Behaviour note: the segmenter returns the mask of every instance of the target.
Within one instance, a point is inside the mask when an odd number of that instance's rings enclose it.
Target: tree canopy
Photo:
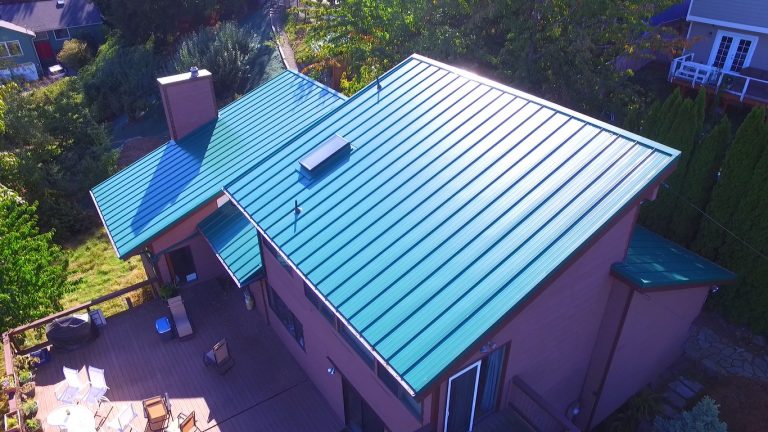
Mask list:
[[[65,255],[59,246],[53,243],[51,233],[39,233],[34,205],[28,205],[17,195],[8,189],[0,185],[0,332],[46,316],[60,309],[59,299],[73,287],[68,280],[68,264]]]

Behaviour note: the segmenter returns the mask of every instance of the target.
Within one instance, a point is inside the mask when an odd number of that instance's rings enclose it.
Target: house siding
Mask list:
[[[694,0],[691,6],[689,16],[694,17],[731,22],[746,25],[768,28],[768,3],[764,0]]]
[[[342,389],[342,375],[346,378],[368,403],[391,431],[414,431],[429,423],[431,412],[431,395],[427,396],[423,402],[422,408],[423,418],[418,420],[393,394],[377,377],[375,371],[369,368],[337,331],[304,295],[304,280],[293,270],[286,269],[274,258],[271,252],[262,246],[262,256],[266,271],[268,283],[302,324],[305,344],[304,350],[296,342],[270,308],[264,304],[263,295],[257,295],[258,311],[268,313],[268,322],[314,383],[324,396],[339,418],[344,419],[344,407]],[[327,370],[331,367],[335,367],[338,372],[331,376]]]
[[[750,64],[747,66],[768,70],[768,35],[714,25],[691,22],[689,37],[690,46],[686,53],[694,53],[694,61],[704,64],[708,64],[710,55],[717,36],[718,31],[722,30],[758,38]]]
[[[519,376],[562,414],[570,404],[579,399],[608,299],[613,279],[609,274],[610,266],[624,257],[635,222],[638,210],[636,206],[626,212],[579,257],[545,287],[506,325],[486,339],[500,345],[509,344],[501,407],[508,405],[512,377]],[[441,426],[444,420],[447,380],[441,385],[438,415]],[[453,373],[481,359],[485,355],[478,352],[460,366],[453,369]]]
[[[195,267],[197,271],[198,281],[204,281],[227,274],[224,268],[209,245],[197,229],[198,224],[218,208],[216,197],[202,207],[175,225],[150,243],[150,249],[157,259],[157,265],[162,281],[169,284],[172,280],[165,253],[186,246],[190,247]]]
[[[70,35],[70,39],[79,39],[87,42],[95,49],[104,42],[104,36],[101,23],[96,25],[73,27],[68,28]],[[48,35],[53,51],[57,53],[62,49],[64,42],[69,39],[56,40],[53,30],[45,31]]]
[[[683,345],[687,337],[691,324],[699,313],[707,297],[709,290],[708,286],[664,291],[632,291],[631,303],[629,307],[596,411],[594,425],[605,418],[649,382],[681,356],[683,352]]]
[[[15,62],[16,64],[31,63],[35,64],[39,70],[41,68],[36,54],[33,42],[33,37],[29,35],[17,32],[4,28],[0,28],[0,41],[4,42],[17,40],[20,43],[23,54],[21,56],[11,57],[6,57],[5,59]]]

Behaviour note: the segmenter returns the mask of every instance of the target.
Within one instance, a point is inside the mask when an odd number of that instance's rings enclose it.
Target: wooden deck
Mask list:
[[[110,387],[107,396],[114,406],[110,418],[125,404],[133,404],[139,416],[132,424],[136,430],[143,430],[146,423],[141,414],[141,400],[167,392],[171,401],[173,415],[195,411],[200,429],[212,431],[339,431],[343,426],[321,395],[270,328],[265,325],[255,312],[246,310],[239,290],[222,291],[217,284],[203,282],[183,289],[182,294],[195,334],[187,340],[162,341],[155,332],[154,323],[157,318],[169,314],[163,301],[156,300],[109,319],[99,338],[88,346],[72,352],[53,352],[51,361],[40,367],[36,378],[39,409],[38,418],[42,419],[46,431],[59,429],[46,426],[44,419],[52,409],[59,406],[54,394],[54,386],[63,380],[62,366],[82,369],[88,365],[105,369],[107,382]],[[221,375],[203,364],[203,355],[217,340],[226,337],[236,364],[227,374]]]

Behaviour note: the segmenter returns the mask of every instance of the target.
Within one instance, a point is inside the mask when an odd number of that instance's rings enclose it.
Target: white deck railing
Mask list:
[[[670,66],[668,77],[669,82],[677,78],[691,83],[691,88],[700,85],[712,86],[718,91],[722,91],[739,97],[742,102],[746,96],[764,102],[768,102],[768,81],[744,75],[734,72],[727,71],[704,64],[695,62],[693,53],[689,53],[673,60]],[[758,93],[766,93],[760,97]],[[748,93],[752,90],[753,94]]]
[[[720,69],[693,61],[694,53],[690,53],[677,58],[672,61],[668,77],[670,81],[674,78],[679,78],[691,82],[691,86],[710,84],[717,80]]]

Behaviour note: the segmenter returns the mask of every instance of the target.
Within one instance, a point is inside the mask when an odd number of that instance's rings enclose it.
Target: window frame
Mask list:
[[[71,39],[71,35],[68,28],[64,27],[66,28],[55,29],[54,28],[53,33],[55,40],[64,40]],[[59,37],[56,33],[60,31],[66,31],[66,37]]]
[[[270,309],[301,348],[302,350],[306,352],[306,340],[303,331],[303,325],[301,322],[277,293],[270,285],[267,285],[268,302]]]
[[[423,416],[423,402],[416,399],[410,395],[387,369],[379,362],[377,362],[376,373],[377,377],[382,383],[408,410],[415,418],[421,420]]]
[[[0,41],[0,44],[5,48],[7,55],[0,54],[0,58],[7,58],[20,57],[24,55],[23,49],[19,40],[11,40],[7,41]],[[18,44],[18,48],[19,54],[12,54],[9,45],[9,44],[14,43]]]
[[[340,324],[338,327],[338,332],[346,342],[347,344],[370,369],[375,371],[377,361],[375,356],[360,342],[346,325]]]

